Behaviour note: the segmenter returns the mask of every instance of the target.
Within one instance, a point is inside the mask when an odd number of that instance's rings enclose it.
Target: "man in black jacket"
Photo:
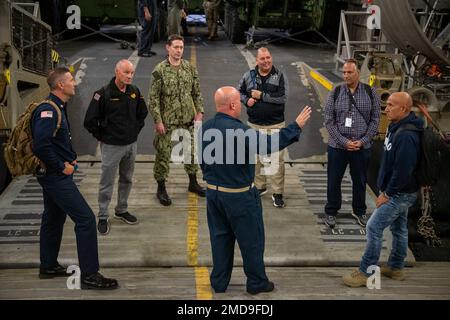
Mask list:
[[[239,89],[241,96],[241,102],[247,107],[248,121],[248,125],[253,128],[268,134],[272,134],[285,127],[284,113],[288,92],[288,84],[287,79],[284,73],[273,66],[272,61],[272,56],[267,48],[262,47],[258,50],[256,58],[257,65],[255,69],[250,70],[245,73],[239,84]],[[280,208],[286,206],[283,199],[284,185],[284,176],[285,172],[284,161],[285,151],[283,150],[273,154],[270,158],[271,162],[270,166],[266,165],[266,167],[258,157],[255,169],[255,184],[261,196],[267,192],[267,176],[271,176],[271,183],[273,192],[272,199],[274,206]]]
[[[99,219],[97,228],[99,233],[105,235],[109,233],[108,208],[111,199],[118,167],[119,169],[118,201],[115,211],[115,217],[129,224],[136,224],[138,219],[127,211],[127,201],[132,185],[132,179],[137,148],[137,138],[139,133],[144,126],[144,121],[148,113],[146,104],[138,88],[131,84],[134,73],[134,68],[131,62],[127,60],[121,60],[116,64],[115,76],[108,85],[95,92],[85,116],[84,126],[100,143],[102,158],[102,173],[100,182],[98,199],[99,205]]]

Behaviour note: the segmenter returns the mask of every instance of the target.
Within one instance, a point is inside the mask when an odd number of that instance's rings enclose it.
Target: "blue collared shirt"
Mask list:
[[[294,122],[282,129],[277,133],[270,135],[265,135],[258,131],[251,128],[239,120],[228,115],[218,112],[214,118],[210,119],[203,124],[199,137],[199,153],[200,166],[203,172],[203,178],[207,183],[224,187],[233,188],[240,188],[249,186],[253,183],[255,174],[255,169],[254,159],[257,153],[261,154],[275,152],[284,148],[298,140],[302,129]],[[241,129],[245,132],[250,133],[247,135],[257,137],[251,145],[251,139],[246,139],[244,144],[241,145],[237,143],[238,137],[231,141],[226,141],[227,130],[237,130]],[[217,147],[214,153],[216,157],[221,151],[223,156],[219,157],[218,163],[204,163],[205,155],[212,147],[213,142]],[[272,139],[278,139],[279,146],[276,150],[272,150]],[[208,137],[210,133],[216,133],[222,137],[212,139]],[[239,151],[244,151],[244,161],[239,161]],[[266,139],[266,143],[267,149],[261,147],[261,141]],[[241,147],[245,148],[245,150],[237,149]],[[227,159],[231,159],[228,163]]]
[[[346,143],[350,140],[361,140],[363,144],[363,149],[371,148],[371,139],[377,134],[381,110],[381,101],[374,87],[372,89],[373,102],[361,83],[359,83],[357,88],[352,96],[356,106],[351,104],[350,91],[346,85],[342,85],[336,100],[334,102],[334,93],[336,88],[331,91],[328,98],[325,109],[325,125],[329,134],[329,146],[334,148],[345,149]],[[346,118],[352,118],[352,123],[351,127],[345,127]]]

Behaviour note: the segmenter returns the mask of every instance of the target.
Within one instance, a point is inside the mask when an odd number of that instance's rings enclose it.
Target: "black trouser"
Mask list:
[[[44,207],[40,232],[40,251],[41,269],[53,268],[57,263],[66,215],[68,215],[75,222],[75,230],[79,263],[82,275],[87,275],[95,273],[99,270],[98,252],[96,222],[94,214],[89,206],[79,191],[73,180],[73,176],[68,176],[61,174],[51,174],[37,179],[43,189]]]
[[[356,151],[348,151],[344,149],[333,148],[329,146],[328,151],[327,188],[327,203],[325,207],[325,214],[336,216],[341,207],[342,196],[341,193],[341,183],[348,163],[350,167],[350,173],[352,181],[352,206],[353,210],[356,215],[361,215],[365,214],[367,209],[365,201],[366,191],[367,173],[371,150],[369,149],[363,149]]]
[[[149,21],[142,17],[139,17],[139,20],[142,27],[142,29],[139,33],[138,44],[138,54],[148,53],[151,51],[156,27],[157,17],[156,15],[153,15],[151,20]]]

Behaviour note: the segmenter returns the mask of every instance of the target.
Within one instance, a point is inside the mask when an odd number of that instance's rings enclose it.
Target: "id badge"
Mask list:
[[[345,127],[352,127],[352,119],[347,117],[345,120]]]

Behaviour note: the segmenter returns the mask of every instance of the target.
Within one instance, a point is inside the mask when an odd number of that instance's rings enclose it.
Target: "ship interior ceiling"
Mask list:
[[[275,216],[270,200],[263,201],[265,213],[267,207],[271,215],[267,219],[280,227],[281,223],[293,225],[297,233],[287,231],[287,237],[303,237],[300,222],[304,215],[296,216],[298,210],[308,210],[306,232],[316,232],[319,242],[313,242],[306,258],[301,257],[301,248],[292,249],[293,257],[282,257],[291,253],[278,246],[268,248],[269,265],[278,266],[286,263],[292,266],[356,265],[360,256],[346,253],[345,246],[364,248],[365,232],[351,221],[351,185],[349,172],[345,173],[343,185],[343,216],[340,231],[331,231],[322,222],[321,217],[326,200],[327,158],[328,133],[324,125],[324,106],[330,90],[343,81],[340,75],[343,60],[349,51],[358,61],[361,68],[361,80],[375,86],[383,102],[380,129],[374,143],[370,166],[367,199],[369,209],[374,209],[377,190],[375,183],[388,122],[384,109],[387,98],[392,92],[409,90],[413,98],[428,102],[431,115],[444,134],[450,137],[450,5],[444,5],[446,1],[382,0],[367,1],[381,7],[382,31],[367,31],[365,24],[366,15],[348,15],[345,33],[338,12],[333,10],[361,11],[361,1],[352,0],[318,1],[325,12],[319,18],[316,11],[311,15],[315,1],[286,1],[290,8],[308,17],[308,27],[300,24],[286,30],[278,28],[256,28],[239,37],[232,34],[239,27],[227,25],[236,19],[234,12],[239,1],[224,1],[227,9],[221,8],[221,16],[217,41],[208,41],[207,26],[197,21],[188,25],[190,35],[185,38],[184,58],[197,66],[205,108],[204,119],[210,119],[215,115],[214,94],[217,88],[226,85],[237,87],[245,71],[254,66],[257,47],[268,46],[273,57],[273,64],[287,75],[289,91],[285,112],[286,124],[291,123],[305,105],[310,105],[313,111],[310,122],[302,131],[300,141],[288,147],[286,162],[288,198],[292,206],[285,216]],[[59,65],[72,65],[76,84],[76,94],[71,100],[67,108],[73,146],[79,157],[82,170],[76,175],[77,183],[95,209],[101,157],[99,144],[83,126],[86,111],[95,91],[107,84],[113,76],[116,63],[121,59],[130,59],[136,68],[133,82],[140,90],[147,103],[152,69],[166,57],[165,40],[154,42],[152,49],[157,54],[151,57],[139,57],[136,48],[137,24],[117,25],[111,23],[103,26],[96,32],[85,29],[77,33],[67,33],[52,39],[53,48],[60,58]],[[0,205],[9,211],[0,213],[0,258],[8,259],[4,265],[36,265],[36,251],[25,246],[37,243],[40,212],[43,200],[36,195],[37,185],[36,180],[20,177],[0,194]],[[434,228],[441,242],[435,246],[418,231],[417,224],[422,213],[419,202],[412,208],[408,224],[410,247],[408,265],[423,261],[450,261],[450,199],[447,194],[450,189],[450,151],[442,154],[444,161],[441,179],[433,189],[432,200]],[[154,190],[152,171],[155,153],[154,145],[155,128],[150,113],[138,138],[138,153],[135,177],[138,190],[130,196],[136,200],[135,210],[144,217],[146,206],[155,206],[154,195],[146,195],[143,190]],[[180,266],[183,252],[172,253],[166,257],[162,253],[167,247],[163,240],[158,238],[153,257],[149,254],[142,254],[143,244],[137,244],[132,253],[139,253],[137,257],[119,248],[124,260],[142,267],[147,264]],[[180,208],[189,206],[188,200],[181,197],[182,168],[171,168],[175,174],[173,192],[178,203],[173,209],[178,213],[172,229],[185,220]],[[272,13],[274,17],[283,14],[279,5],[282,1],[268,1],[260,8],[262,13]],[[17,263],[12,255],[5,258],[11,242],[26,248],[17,254],[25,259],[27,264]],[[42,66],[46,61],[32,59],[25,49],[22,61],[24,70],[26,64]],[[203,233],[201,249],[209,253],[207,228],[199,229]],[[17,84],[27,93],[39,85],[18,80]],[[26,231],[19,236],[10,234],[22,221],[27,223]],[[119,260],[108,255],[105,260],[108,266],[125,266]],[[155,222],[168,222],[159,206],[155,211]],[[99,238],[101,249],[111,251],[112,245]],[[50,56],[45,43],[41,43],[42,56]],[[281,236],[268,234],[268,246]],[[19,46],[21,34],[15,32],[14,45]],[[243,106],[241,120],[247,124],[247,115]],[[63,246],[65,253],[74,248],[66,242]],[[27,211],[26,217],[21,220],[16,216]],[[357,42],[374,41],[374,44],[361,45]],[[179,244],[187,240],[177,234]],[[421,32],[426,24],[428,38]],[[205,203],[200,201],[199,208],[204,211]],[[154,235],[146,235],[146,241],[153,239]],[[0,174],[0,184],[7,179]],[[49,20],[48,11],[41,15]],[[319,23],[321,28],[308,28]],[[0,134],[0,144],[5,139]],[[61,17],[66,13],[60,8]],[[297,32],[299,36],[290,36]]]

